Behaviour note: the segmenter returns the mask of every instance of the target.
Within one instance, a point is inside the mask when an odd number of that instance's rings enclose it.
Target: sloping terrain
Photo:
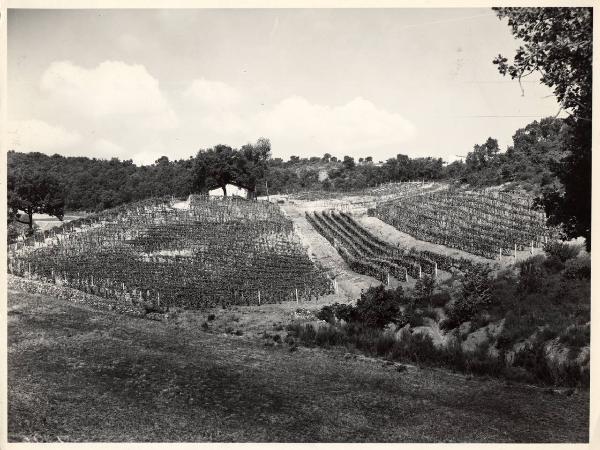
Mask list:
[[[358,274],[350,269],[347,264],[329,242],[313,228],[307,220],[303,212],[294,206],[287,203],[281,206],[286,215],[293,221],[295,233],[299,236],[303,244],[307,249],[311,259],[330,272],[335,279],[338,289],[338,293],[346,298],[346,301],[354,300],[359,297],[361,291],[370,287],[379,285],[380,281],[370,276]]]
[[[210,333],[178,321],[157,322],[71,304],[58,299],[9,291],[8,314],[8,441],[51,442],[120,442],[125,441],[154,442],[498,442],[588,442],[588,392],[579,390],[568,396],[518,385],[507,385],[496,380],[479,380],[441,371],[408,367],[403,373],[370,359],[345,357],[344,353],[299,348],[295,353],[280,344],[268,346],[254,339]],[[259,307],[238,307],[239,314]]]
[[[533,199],[508,192],[481,190],[452,189],[433,193],[420,193],[416,195],[378,201],[377,206],[369,211],[371,215],[418,239],[459,249],[491,259],[512,254],[519,250],[539,248],[554,236],[554,232],[545,226],[545,214],[532,208]]]
[[[116,298],[126,302],[139,301],[161,308],[172,306],[202,307],[217,304],[246,304],[285,301],[299,296],[326,295],[332,288],[331,280],[310,261],[293,230],[292,222],[283,215],[278,207],[266,202],[253,202],[244,200],[192,197],[192,202],[185,205],[166,199],[153,199],[123,206],[68,223],[53,231],[36,234],[27,241],[11,245],[8,264],[9,272],[18,275],[43,279],[109,298]]]

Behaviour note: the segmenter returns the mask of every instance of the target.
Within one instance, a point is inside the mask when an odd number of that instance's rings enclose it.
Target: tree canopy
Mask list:
[[[265,178],[269,169],[269,163],[271,147],[268,139],[261,138],[254,144],[246,144],[238,150],[221,144],[211,148],[199,151],[194,161],[193,185],[195,190],[205,193],[218,186],[223,190],[223,194],[227,196],[226,185],[231,184],[246,188],[251,196],[255,196],[257,183]]]
[[[540,202],[545,208],[550,224],[561,224],[567,237],[585,236],[588,251],[591,247],[591,165],[592,85],[593,21],[592,8],[562,7],[558,8],[494,8],[500,20],[506,18],[514,36],[524,42],[516,51],[512,63],[501,54],[493,60],[501,74],[519,80],[536,72],[541,74],[541,82],[551,87],[563,110],[569,115],[566,121],[570,131],[565,138],[566,154],[553,170],[562,184],[562,188],[550,189],[545,192]]]
[[[34,167],[27,170],[10,171],[8,175],[8,193],[7,198],[8,202],[9,218],[28,225],[30,230],[33,228],[33,214],[47,214],[62,219],[64,215],[64,192],[63,187],[58,179],[52,174]],[[19,211],[23,211],[27,216],[27,221],[21,220]]]

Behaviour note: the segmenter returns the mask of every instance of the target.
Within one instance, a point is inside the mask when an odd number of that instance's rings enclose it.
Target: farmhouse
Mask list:
[[[241,187],[231,184],[226,184],[226,191],[228,196],[236,196],[246,198],[248,197],[248,193],[249,191],[245,188]],[[216,188],[209,191],[209,196],[225,196],[222,188]]]

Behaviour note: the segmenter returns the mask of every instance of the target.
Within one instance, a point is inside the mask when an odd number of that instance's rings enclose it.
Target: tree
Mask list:
[[[254,198],[256,194],[257,181],[266,179],[269,168],[268,163],[271,153],[271,145],[269,140],[264,138],[259,138],[255,144],[247,144],[243,146],[237,154],[236,159],[236,177],[234,182],[244,188],[248,189],[250,197]]]
[[[325,153],[322,158],[322,161],[326,163],[329,163],[331,158],[331,154],[329,153]]]
[[[562,110],[568,113],[567,124],[571,131],[566,142],[568,154],[554,171],[564,187],[547,192],[539,201],[545,208],[549,224],[561,224],[567,237],[585,236],[588,251],[591,247],[591,155],[592,105],[592,67],[593,31],[592,8],[564,7],[559,8],[494,8],[500,20],[506,18],[514,36],[524,42],[517,50],[512,63],[501,54],[493,60],[501,74],[518,80],[537,72],[541,73],[541,82],[552,88]]]
[[[454,324],[459,324],[471,319],[474,315],[480,312],[491,303],[491,285],[492,281],[490,277],[491,269],[487,265],[481,264],[472,266],[466,270],[459,288],[453,294],[453,301],[452,306],[449,312],[449,317]]]
[[[490,166],[491,163],[499,152],[499,148],[497,140],[489,137],[483,145],[475,145],[472,152],[469,152],[466,158],[467,171],[480,171]]]
[[[344,156],[343,163],[342,162],[344,169],[348,170],[352,170],[355,166],[355,162],[353,157],[348,156]]]
[[[400,311],[400,306],[405,300],[404,292],[401,286],[395,289],[387,289],[382,285],[376,287],[372,287],[361,293],[361,297],[357,301],[355,309],[356,318],[368,326],[375,328],[383,328],[387,323],[397,321]]]
[[[538,121],[534,121],[523,128],[517,130],[513,136],[513,144],[508,147],[501,169],[503,181],[516,181],[527,182],[541,186],[555,184],[556,176],[553,170],[567,154],[565,148],[569,130],[564,120],[552,117],[548,117]]]
[[[194,186],[195,190],[205,193],[216,187],[220,187],[223,191],[223,195],[227,196],[226,186],[237,178],[238,170],[236,158],[236,153],[231,147],[220,144],[211,149],[201,150],[197,154],[194,166]]]
[[[57,177],[51,173],[33,167],[29,170],[8,171],[8,201],[9,217],[18,222],[29,225],[29,230],[33,230],[33,214],[46,214],[57,217],[61,221],[64,215],[64,191],[62,186]],[[21,220],[19,211],[23,211],[28,217],[27,221]]]

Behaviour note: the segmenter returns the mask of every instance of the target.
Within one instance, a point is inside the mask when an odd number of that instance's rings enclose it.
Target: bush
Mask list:
[[[491,295],[492,281],[489,276],[491,269],[485,265],[473,265],[466,270],[461,282],[459,289],[454,294],[454,302],[448,311],[449,320],[445,325],[454,327],[463,322],[470,320],[473,316],[491,303]]]
[[[430,302],[432,307],[445,307],[446,305],[450,300],[450,296],[447,292],[443,291],[445,292],[434,293],[431,297],[431,298]]]
[[[314,343],[318,346],[324,347],[340,345],[345,345],[349,341],[348,338],[344,332],[334,327],[322,327],[315,333]]]
[[[547,363],[544,351],[544,342],[536,342],[530,347],[528,347],[517,353],[513,365],[516,367],[520,367],[526,370],[534,376],[534,378],[546,384],[552,384],[554,380]]]
[[[589,257],[580,257],[575,259],[572,259],[566,262],[564,271],[563,276],[568,279],[578,279],[582,280],[591,278],[591,262]]]
[[[388,322],[395,322],[399,319],[400,305],[405,298],[401,286],[394,290],[386,290],[382,284],[381,286],[373,287],[362,293],[355,308],[356,316],[352,317],[368,326],[376,328],[383,328]]]
[[[545,244],[544,249],[545,253],[550,257],[555,257],[563,263],[569,260],[575,258],[579,254],[581,250],[581,246],[578,245],[574,245],[558,241],[551,241]]]
[[[570,347],[580,348],[586,346],[590,345],[590,325],[571,325],[562,332],[559,337],[559,342]]]
[[[436,311],[432,308],[427,308],[423,310],[422,314],[421,314],[423,318],[427,317],[435,321],[437,321],[437,315]]]
[[[561,271],[565,268],[565,264],[555,255],[548,255],[543,263],[544,267],[549,274],[555,274]]]
[[[435,363],[439,358],[439,351],[436,349],[430,336],[418,333],[420,334],[412,334],[410,338],[407,341],[405,351],[410,359],[419,363]]]
[[[471,355],[468,355],[465,359],[465,370],[469,373],[480,375],[496,374],[501,373],[504,366],[503,360],[499,358],[491,357],[488,352],[489,350],[489,342],[483,342],[475,348],[475,352]]]
[[[431,275],[424,274],[420,279],[417,280],[414,289],[414,294],[417,299],[421,302],[431,304],[431,302],[436,283],[435,278]]]
[[[333,324],[335,322],[335,318],[333,310],[331,306],[327,305],[321,308],[316,314],[317,319]]]
[[[356,315],[356,308],[351,305],[347,304],[333,303],[335,304],[323,306],[317,313],[316,317],[321,320],[325,321],[331,324],[335,324],[337,320],[343,320],[347,322],[351,322]]]
[[[531,293],[540,292],[540,291],[544,285],[546,274],[543,264],[546,258],[542,255],[536,255],[525,260],[518,264],[519,272],[518,291],[526,293]]]
[[[460,326],[460,322],[457,317],[447,317],[439,322],[439,328],[444,331],[449,331],[456,328]]]
[[[399,328],[409,325],[413,327],[423,326],[423,314],[420,310],[416,310],[412,304],[409,304],[399,315],[395,322]]]

